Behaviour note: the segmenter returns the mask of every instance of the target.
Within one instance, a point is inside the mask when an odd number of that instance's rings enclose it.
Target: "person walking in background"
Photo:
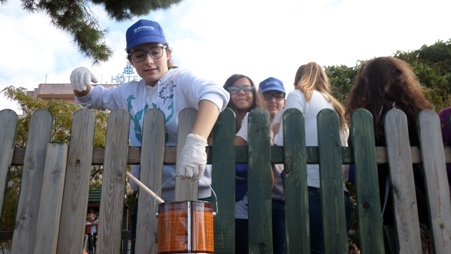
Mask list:
[[[234,111],[236,119],[236,127],[235,131],[238,131],[248,113],[253,109],[257,107],[264,107],[265,105],[261,96],[257,91],[253,81],[247,76],[240,74],[234,74],[227,79],[223,87],[230,93],[230,100],[227,106]],[[235,203],[235,253],[247,254],[249,249],[248,244],[248,209],[247,186],[247,172],[248,168],[247,164],[236,164],[235,169]],[[243,144],[235,143],[238,145],[245,145]]]
[[[94,254],[95,252],[97,238],[98,226],[98,218],[95,212],[91,209],[90,210],[87,215],[86,228],[86,232],[85,232],[88,236],[88,253],[90,254]]]
[[[377,57],[363,64],[359,67],[356,79],[348,97],[346,105],[346,118],[350,119],[354,111],[359,108],[367,109],[373,115],[376,146],[386,146],[385,132],[383,120],[386,113],[391,109],[396,108],[402,110],[407,116],[410,146],[420,146],[419,133],[417,119],[420,112],[427,109],[433,109],[432,105],[426,98],[422,90],[422,88],[409,64],[403,60],[393,57]],[[399,253],[399,249],[396,245],[395,236],[396,236],[392,200],[393,191],[390,185],[389,172],[389,166],[386,162],[385,164],[378,164],[378,175],[380,195],[384,228],[388,242],[386,245],[386,253]],[[427,204],[422,164],[413,164],[416,197],[419,216],[421,237],[423,253],[426,253],[426,249],[428,226]]]
[[[283,174],[284,164],[273,164],[272,168],[274,179],[274,185],[272,191],[272,224],[273,246],[273,254],[282,254],[286,253],[286,238],[285,215],[285,207],[283,185]],[[268,111],[270,115],[271,127],[271,131],[273,128],[273,120],[276,114],[284,108],[285,104],[285,96],[286,94],[283,82],[276,78],[270,77],[259,83],[259,91],[263,96]]]
[[[165,115],[166,125],[165,146],[177,146],[178,115],[181,110],[191,107],[198,110],[194,125],[181,151],[180,160],[176,165],[163,165],[163,182],[167,182],[161,193],[162,198],[167,201],[175,200],[175,176],[194,180],[203,179],[199,182],[198,199],[204,199],[211,198],[211,191],[209,187],[211,183],[211,174],[210,170],[205,171],[207,156],[206,151],[207,139],[221,111],[225,109],[230,97],[229,93],[218,84],[212,81],[204,79],[185,69],[177,68],[172,61],[172,51],[167,42],[162,28],[156,21],[141,19],[128,28],[126,32],[126,52],[128,60],[142,79],[137,81],[133,80],[116,87],[108,88],[101,86],[93,86],[89,83],[98,81],[87,68],[81,67],[74,69],[70,77],[74,92],[76,102],[84,107],[105,110],[126,109],[131,117],[129,137],[131,146],[141,146],[142,138],[142,126],[144,114],[148,109],[155,108],[160,109]],[[136,205],[132,217],[132,239],[134,239],[136,220]],[[132,165],[132,174],[139,179],[140,169],[139,165]],[[130,185],[134,191],[138,191],[138,185],[131,180]]]
[[[347,147],[347,139],[349,135],[349,131],[344,116],[345,110],[338,100],[331,95],[329,82],[325,72],[316,62],[309,62],[308,64],[302,65],[297,70],[294,81],[295,90],[288,94],[284,110],[292,108],[298,109],[304,114],[305,128],[305,136],[306,146],[318,146],[317,116],[320,111],[324,109],[333,109],[337,114],[340,121],[340,129],[342,145]],[[320,180],[319,165],[310,163],[307,167],[307,179],[309,202],[310,234],[310,239],[311,253],[324,253],[324,249],[323,228],[321,214]],[[354,208],[343,180],[343,185],[347,230],[351,228],[354,217]],[[284,111],[280,111],[275,117],[274,122],[279,131],[275,134],[274,141],[275,145],[283,146],[283,123],[282,115]]]

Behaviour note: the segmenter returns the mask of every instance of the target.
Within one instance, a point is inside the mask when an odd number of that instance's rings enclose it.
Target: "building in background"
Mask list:
[[[46,100],[58,99],[65,100],[71,103],[75,104],[73,89],[70,83],[44,83],[38,85],[38,88],[36,88],[32,91],[27,91],[31,96],[35,98],[40,98]],[[124,68],[122,73],[119,73],[115,76],[111,76],[111,83],[107,84],[92,84],[95,85],[101,85],[108,88],[108,87],[117,86],[130,81],[134,80],[138,80],[141,78],[136,74],[134,69],[128,61]]]
[[[46,100],[58,99],[67,101],[73,104],[75,104],[73,89],[71,83],[45,83],[43,84],[39,84],[37,89],[36,87],[33,91],[27,91],[31,96],[35,98],[40,98]],[[121,84],[100,84],[103,86],[109,88],[107,87],[117,86]]]

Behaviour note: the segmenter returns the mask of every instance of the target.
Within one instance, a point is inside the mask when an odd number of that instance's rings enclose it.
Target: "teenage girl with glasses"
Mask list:
[[[248,117],[245,117],[251,110],[257,107],[261,107],[265,108],[265,104],[260,94],[256,90],[253,81],[247,76],[240,74],[234,74],[227,79],[223,87],[230,93],[230,100],[227,106],[234,111],[236,118],[236,125],[235,132],[239,131],[244,118],[246,122]],[[247,164],[236,164],[235,171],[236,175],[235,188],[235,253],[248,253],[248,209],[247,186]]]

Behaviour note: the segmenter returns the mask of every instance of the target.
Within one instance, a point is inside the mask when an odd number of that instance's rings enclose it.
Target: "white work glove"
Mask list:
[[[97,78],[90,72],[90,70],[85,67],[79,67],[75,69],[71,73],[70,77],[70,81],[72,85],[74,90],[76,90],[80,92],[85,91],[87,87],[91,82],[96,83],[98,82]]]
[[[207,140],[204,138],[195,134],[188,134],[185,145],[182,150],[179,158],[179,162],[177,165],[177,170],[176,175],[182,177],[182,179],[188,178],[193,180],[191,181],[196,181],[202,177],[204,173],[207,160],[206,148],[207,144]]]

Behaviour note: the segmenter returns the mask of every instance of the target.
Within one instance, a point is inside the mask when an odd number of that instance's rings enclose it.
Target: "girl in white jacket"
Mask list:
[[[199,198],[205,198],[210,196],[210,190],[207,184],[211,184],[211,173],[209,169],[204,173],[206,161],[206,151],[207,139],[219,114],[227,105],[230,94],[215,82],[203,79],[186,70],[180,69],[173,65],[171,59],[171,51],[166,40],[162,29],[158,23],[150,20],[139,20],[128,29],[126,35],[127,45],[126,49],[129,61],[142,79],[138,81],[131,81],[116,87],[108,88],[101,86],[91,86],[90,82],[98,82],[93,74],[85,67],[75,68],[70,77],[77,103],[88,108],[105,110],[124,109],[128,111],[131,117],[129,138],[131,146],[141,146],[142,136],[142,125],[144,114],[148,109],[157,108],[164,112],[166,120],[165,146],[177,146],[178,115],[181,110],[190,107],[197,109],[198,113],[192,131],[188,136],[176,170],[174,165],[165,165],[163,171],[163,183],[175,175],[196,180],[201,178],[205,181],[199,181]],[[167,200],[173,200],[175,196],[175,178],[166,183],[162,191],[162,199]],[[132,170],[133,175],[139,179],[139,165],[133,165]],[[133,190],[137,190],[137,186],[132,180],[130,184]]]
[[[198,198],[204,200],[210,198],[211,192],[208,184],[211,184],[211,166],[205,171],[207,158],[206,149],[208,137],[221,111],[225,109],[230,97],[228,92],[215,82],[203,79],[186,70],[179,69],[173,65],[171,59],[172,53],[166,40],[162,29],[158,23],[150,20],[139,20],[126,31],[126,50],[129,61],[142,79],[138,81],[131,81],[116,87],[108,88],[101,86],[91,86],[90,82],[98,82],[93,74],[85,67],[76,68],[72,73],[70,78],[77,103],[85,107],[105,110],[126,109],[131,117],[129,137],[131,146],[141,146],[142,138],[142,126],[144,114],[148,109],[157,108],[164,112],[166,123],[165,146],[177,146],[178,115],[181,110],[190,107],[197,109],[198,113],[191,132],[187,137],[185,145],[182,150],[177,168],[173,165],[164,165],[162,183],[166,183],[161,192],[162,198],[167,202],[175,199],[175,176],[195,180],[204,179],[199,181]],[[134,240],[136,232],[137,204],[135,205],[132,215],[132,253],[134,253]],[[132,174],[139,179],[140,165],[132,165]],[[130,184],[135,191],[139,188],[132,180]]]

